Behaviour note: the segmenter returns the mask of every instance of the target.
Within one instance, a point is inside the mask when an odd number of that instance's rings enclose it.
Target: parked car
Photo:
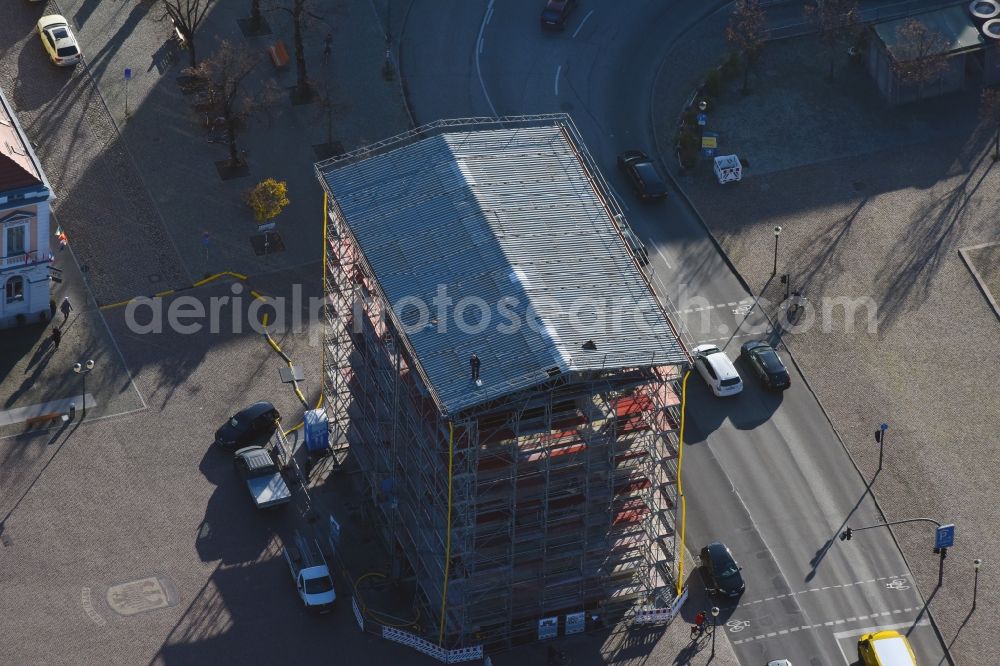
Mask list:
[[[636,150],[629,150],[618,156],[618,165],[625,172],[638,196],[643,200],[650,200],[663,199],[668,195],[665,181],[652,161],[644,152]]]
[[[790,385],[790,376],[785,366],[776,351],[767,343],[763,341],[748,341],[741,346],[741,356],[754,373],[765,387],[774,390],[786,390]]]
[[[542,27],[547,29],[564,30],[568,16],[575,7],[577,0],[548,0],[544,9],[541,15],[541,23]]]
[[[916,658],[906,637],[895,630],[885,630],[877,632],[863,634],[859,639],[857,648],[859,661],[863,666],[916,666]]]
[[[621,229],[623,237],[630,251],[635,257],[640,266],[646,266],[649,262],[648,252],[644,244],[628,226],[623,226]]]
[[[716,396],[723,397],[735,395],[741,392],[743,388],[743,383],[734,365],[725,353],[713,344],[705,344],[695,347],[695,367]]]
[[[732,597],[740,596],[745,591],[745,583],[741,574],[741,569],[727,546],[717,541],[702,548],[700,555],[700,565],[707,589],[710,593]]]
[[[37,30],[43,45],[51,61],[58,66],[73,66],[81,61],[82,55],[77,41],[66,19],[60,15],[50,15],[41,17],[37,24]]]
[[[281,419],[280,413],[270,402],[262,401],[253,404],[232,416],[226,423],[215,432],[215,443],[224,448],[234,448],[244,446],[260,438],[269,437],[273,434]]]
[[[266,508],[287,503],[291,500],[291,493],[269,451],[261,446],[250,446],[239,449],[234,455],[234,463],[238,476],[245,481],[252,499],[257,508]]]

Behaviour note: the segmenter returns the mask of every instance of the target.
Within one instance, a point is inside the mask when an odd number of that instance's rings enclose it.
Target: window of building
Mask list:
[[[5,233],[5,256],[13,256],[26,253],[27,244],[27,224],[16,224],[7,226]]]
[[[5,285],[5,291],[6,301],[8,304],[25,300],[24,299],[24,281],[22,276],[17,275],[9,278]]]

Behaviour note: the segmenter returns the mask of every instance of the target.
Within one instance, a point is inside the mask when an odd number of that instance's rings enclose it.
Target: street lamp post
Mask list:
[[[782,231],[782,227],[777,225],[773,229],[774,237],[775,241],[774,248],[774,259],[772,275],[773,276],[777,274],[778,241],[778,239]]]
[[[712,638],[712,642],[711,655],[714,659],[715,653],[715,637],[717,626],[717,619],[720,613],[720,608],[714,605],[711,609],[711,614],[713,618]]]
[[[880,444],[878,470],[879,473],[883,466],[883,458],[884,442],[886,435],[886,433],[889,428],[888,423],[882,423],[879,428],[879,429],[875,434],[875,440]]]
[[[974,565],[974,589],[972,609],[974,610],[976,606],[978,583],[978,575],[980,567],[982,563],[981,559],[976,558],[973,563]]]
[[[86,415],[86,375],[94,369],[95,363],[91,358],[83,364],[79,363],[74,364],[73,371],[81,376],[82,380],[83,396],[81,421]]]

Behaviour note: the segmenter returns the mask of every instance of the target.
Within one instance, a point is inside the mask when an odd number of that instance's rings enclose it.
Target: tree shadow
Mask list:
[[[982,152],[978,160],[962,181],[944,196],[928,205],[910,223],[911,232],[898,242],[889,255],[890,261],[876,274],[875,283],[885,285],[880,298],[879,329],[889,329],[902,313],[919,306],[929,297],[933,280],[943,259],[950,254],[959,238],[952,232],[964,217],[967,208],[994,165],[987,150]],[[985,160],[986,168],[981,168]]]

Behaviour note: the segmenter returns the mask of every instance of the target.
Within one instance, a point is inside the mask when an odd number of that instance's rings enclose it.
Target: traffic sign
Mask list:
[[[132,77],[132,70],[129,68],[125,68],[124,71],[124,78],[126,81],[131,79]]]
[[[699,113],[696,117],[697,124],[700,126],[706,125],[707,121],[707,114],[703,113]]]
[[[937,527],[935,538],[935,549],[940,549],[953,546],[954,540],[955,524],[945,524]]]

